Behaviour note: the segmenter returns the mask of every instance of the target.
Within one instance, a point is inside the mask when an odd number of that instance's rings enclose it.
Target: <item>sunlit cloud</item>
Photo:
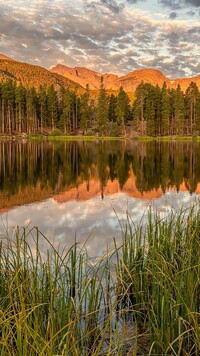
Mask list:
[[[21,61],[27,61],[34,64],[38,63],[47,68],[54,66],[58,61],[69,66],[84,66],[100,72],[112,72],[118,74],[124,74],[138,68],[145,68],[147,63],[162,71],[169,77],[190,76],[196,74],[199,67],[199,46],[200,22],[195,12],[199,10],[198,1],[184,1],[130,0],[124,2],[119,0],[78,0],[74,2],[61,2],[61,0],[34,0],[28,3],[24,0],[17,1],[9,0],[4,4],[0,4],[0,41],[1,53]],[[158,6],[152,10],[156,1]],[[178,54],[182,54],[184,62]],[[190,44],[190,50],[186,49]]]

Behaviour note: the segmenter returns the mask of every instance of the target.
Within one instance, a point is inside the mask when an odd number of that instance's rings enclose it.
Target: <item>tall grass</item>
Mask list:
[[[61,251],[55,249],[51,243],[36,227],[30,231],[16,229],[15,239],[3,238],[0,247],[0,355],[68,355],[200,355],[200,213],[197,207],[172,215],[166,221],[150,215],[148,225],[135,227],[130,217],[127,217],[127,225],[123,235],[123,243],[119,249],[116,243],[113,251],[108,251],[100,258],[96,259],[89,257],[86,247],[80,247],[77,243]],[[47,251],[40,251],[41,240],[46,240]]]
[[[138,229],[134,235],[129,228],[129,234],[125,235],[123,247],[122,263],[120,271],[121,279],[123,283],[121,287],[121,303],[125,301],[128,308],[132,310],[136,321],[141,329],[146,331],[151,353],[155,355],[199,355],[200,351],[200,213],[193,208],[188,215],[187,211],[181,212],[177,217],[172,214],[169,220],[150,219],[144,234],[142,229]]]

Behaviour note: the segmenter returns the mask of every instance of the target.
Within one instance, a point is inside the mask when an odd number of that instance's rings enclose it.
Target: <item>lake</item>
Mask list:
[[[115,236],[119,242],[126,223],[128,214],[133,223],[146,222],[150,208],[162,218],[182,207],[187,207],[198,200],[200,191],[200,143],[194,142],[160,142],[156,141],[142,142],[134,140],[110,141],[97,140],[96,142],[91,141],[43,142],[0,142],[0,233],[2,238],[8,233],[12,235],[16,226],[30,228],[37,226],[56,245],[74,244],[75,236],[77,241],[82,243],[86,241],[90,254],[97,255],[103,253]]]

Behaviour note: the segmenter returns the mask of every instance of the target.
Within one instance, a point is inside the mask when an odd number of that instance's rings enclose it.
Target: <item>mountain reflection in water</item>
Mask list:
[[[99,240],[103,250],[112,236],[119,237],[121,234],[119,221],[125,221],[127,210],[134,222],[139,222],[142,216],[147,217],[150,206],[161,215],[183,206],[187,206],[198,197],[200,190],[200,144],[195,142],[149,142],[127,141],[100,141],[93,142],[74,142],[54,143],[44,142],[40,143],[32,142],[0,142],[0,201],[1,223],[0,231],[3,235],[3,229],[16,225],[23,226],[30,226],[37,225],[42,232],[54,239],[59,243],[73,242],[75,236],[83,242],[92,233],[88,243],[95,254],[96,245],[99,253]]]

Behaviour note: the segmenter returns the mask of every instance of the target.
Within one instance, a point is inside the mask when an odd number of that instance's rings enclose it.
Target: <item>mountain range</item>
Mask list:
[[[47,85],[45,86],[53,85],[57,89],[62,85],[67,86],[71,89],[81,90],[86,87],[88,83],[90,89],[95,91],[99,89],[102,79],[106,90],[117,91],[122,86],[126,92],[134,92],[136,88],[142,81],[148,83],[162,87],[162,86],[165,81],[169,88],[176,88],[179,83],[183,91],[185,91],[191,82],[195,82],[200,90],[200,75],[188,78],[178,78],[174,80],[170,80],[159,70],[150,68],[131,71],[127,75],[119,76],[115,74],[109,73],[102,74],[98,72],[82,67],[76,67],[72,68],[62,64],[58,64],[49,70],[41,67],[17,61],[10,58],[0,53],[0,81],[11,79],[26,86],[33,86],[37,89],[41,85]]]
[[[50,70],[53,73],[59,74],[79,84],[84,87],[89,83],[89,88],[95,90],[99,89],[102,78],[103,78],[104,87],[108,90],[119,90],[120,86],[122,86],[126,92],[134,92],[136,88],[142,81],[153,85],[157,85],[161,87],[166,81],[167,86],[171,88],[176,88],[180,83],[182,90],[185,91],[191,82],[195,82],[200,89],[200,75],[194,77],[188,78],[178,78],[174,80],[171,80],[168,78],[160,71],[152,68],[136,70],[131,72],[124,76],[118,76],[110,73],[102,74],[83,67],[77,67],[71,68],[61,64],[58,64]]]

